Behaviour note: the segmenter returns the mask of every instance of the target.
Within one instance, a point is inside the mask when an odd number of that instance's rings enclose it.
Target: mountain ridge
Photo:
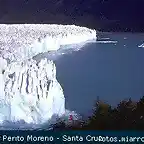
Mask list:
[[[6,1],[2,0],[0,2],[0,23],[9,23],[7,24],[14,23],[47,23],[68,24],[72,24],[86,26],[90,28],[94,28],[101,31],[121,31],[140,32],[144,32],[144,22],[143,18],[144,12],[143,6],[144,8],[144,1],[142,0],[135,0],[131,1],[129,0],[125,1],[105,0],[70,0],[72,1],[64,0],[41,0],[43,1],[37,0],[20,0],[22,1],[16,0],[11,1],[5,0]]]

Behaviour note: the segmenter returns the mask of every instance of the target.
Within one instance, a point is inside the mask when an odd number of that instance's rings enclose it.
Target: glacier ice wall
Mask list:
[[[31,58],[37,54],[45,52],[59,49],[61,45],[75,44],[87,41],[88,40],[96,39],[96,31],[83,27],[72,25],[62,25],[50,24],[52,25],[46,24],[13,24],[9,25],[5,24],[0,24],[0,34],[1,32],[0,41],[0,55],[1,55],[6,59],[10,61],[15,61],[22,60],[27,58]]]
[[[49,120],[54,114],[60,116],[64,114],[65,112],[65,100],[62,88],[56,79],[56,69],[55,64],[51,61],[47,61],[45,58],[38,63],[36,61],[32,60],[21,62],[14,62],[6,67],[2,69],[2,67],[1,66],[0,81],[0,85],[3,87],[0,87],[1,91],[0,95],[1,94],[0,100],[1,104],[0,113],[0,120],[2,121],[6,120],[11,121],[18,121],[23,120],[28,123],[33,123],[38,124],[43,123]],[[4,58],[2,62],[5,62]]]
[[[0,24],[0,88],[0,121],[2,124],[5,120],[8,121],[15,122],[23,120],[27,123],[40,124],[44,123],[50,119],[54,115],[62,116],[66,112],[65,107],[65,100],[62,87],[61,87],[56,78],[56,67],[53,61],[42,59],[39,63],[32,59],[37,54],[49,51],[55,51],[59,49],[62,45],[75,44],[87,41],[88,40],[96,39],[96,31],[83,27],[72,25],[60,25],[52,24],[54,25],[24,24],[11,24],[13,25]]]

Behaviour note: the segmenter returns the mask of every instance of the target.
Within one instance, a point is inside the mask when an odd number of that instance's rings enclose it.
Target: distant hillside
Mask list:
[[[127,31],[140,32],[144,32],[144,1],[142,0],[8,0],[0,0],[0,23],[47,23],[70,24],[75,24],[89,27],[90,28],[94,28],[103,31]]]

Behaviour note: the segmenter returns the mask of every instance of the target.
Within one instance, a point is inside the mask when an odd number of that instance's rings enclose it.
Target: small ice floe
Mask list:
[[[117,41],[96,41],[96,43],[117,43]]]
[[[139,46],[137,47],[141,48],[144,48],[144,43]]]
[[[103,40],[107,40],[111,38],[109,38],[100,38]]]
[[[127,39],[127,37],[124,37],[124,39]]]

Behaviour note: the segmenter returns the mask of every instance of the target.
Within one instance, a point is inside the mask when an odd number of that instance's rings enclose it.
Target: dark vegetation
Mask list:
[[[67,126],[62,122],[61,122],[54,127],[54,129],[73,130],[144,130],[144,96],[137,102],[135,102],[131,100],[131,99],[120,102],[117,106],[118,107],[113,108],[109,105],[105,103],[101,102],[96,102],[95,108],[92,116],[87,119],[89,120],[83,121],[79,121],[70,125],[67,125]]]
[[[119,31],[140,32],[144,32],[144,1],[142,0],[0,0],[0,23],[46,23],[69,24],[74,24],[84,26],[86,26],[90,28],[94,28],[101,31]]]

